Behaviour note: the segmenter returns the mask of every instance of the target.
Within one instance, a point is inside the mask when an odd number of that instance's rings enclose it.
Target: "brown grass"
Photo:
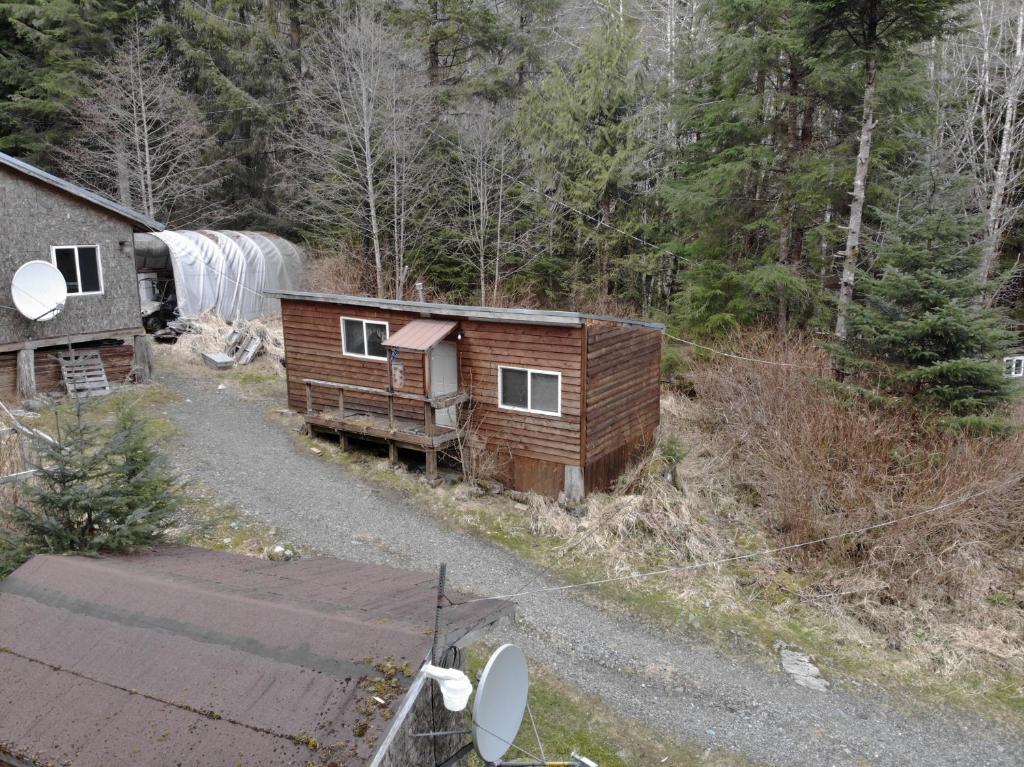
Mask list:
[[[321,248],[310,251],[304,274],[304,289],[315,292],[354,295],[371,295],[374,289],[372,268],[367,268],[366,263],[343,245],[336,248]]]
[[[898,407],[884,407],[837,398],[816,370],[828,370],[825,354],[808,339],[781,341],[767,335],[731,345],[745,355],[809,366],[811,370],[758,364],[722,358],[697,366],[691,374],[696,400],[671,399],[664,429],[681,432],[698,423],[712,453],[730,458],[718,474],[747,495],[750,519],[777,546],[833,536],[949,504],[947,508],[892,525],[780,554],[786,569],[812,577],[799,598],[841,610],[875,631],[902,639],[924,623],[962,648],[979,650],[1005,660],[1024,660],[1020,638],[1024,629],[1024,597],[1024,515],[1020,503],[1024,461],[1024,433],[1017,429],[1009,436],[980,436],[941,428],[934,418]],[[953,667],[964,658],[950,657]]]
[[[1024,674],[1024,516],[1018,500],[1024,474],[1024,433],[986,437],[944,430],[933,417],[838,397],[829,384],[829,361],[810,339],[735,339],[728,347],[744,355],[808,367],[790,368],[717,357],[694,360],[688,375],[693,398],[673,393],[664,395],[658,442],[648,459],[623,475],[614,493],[591,496],[576,516],[541,498],[531,499],[528,510],[533,531],[559,540],[562,558],[601,567],[611,575],[706,562],[834,536],[834,540],[727,565],[620,584],[640,597],[644,589],[673,593],[686,605],[714,605],[721,626],[753,627],[761,636],[817,636],[832,649],[836,640],[861,648],[902,648],[900,668],[948,676],[990,668],[1012,674]],[[842,534],[948,504],[947,508],[856,535]]]
[[[241,320],[229,324],[213,313],[207,313],[190,321],[191,328],[195,331],[181,335],[175,344],[167,346],[165,354],[178,363],[188,366],[200,366],[204,364],[201,355],[205,353],[224,351],[226,340],[230,332],[235,329],[251,331],[263,337],[264,345],[261,356],[266,356],[274,362],[279,362],[284,356],[283,328],[280,316],[275,315],[253,320]],[[279,376],[284,376],[284,369],[276,363],[273,367]]]

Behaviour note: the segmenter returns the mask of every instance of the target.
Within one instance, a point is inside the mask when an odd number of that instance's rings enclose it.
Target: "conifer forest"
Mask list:
[[[1024,237],[1024,5],[1012,0],[465,0],[43,0],[0,3],[0,151],[24,158],[177,227],[269,230],[307,244],[321,285],[407,299],[419,280],[435,300],[572,309],[658,318],[687,338],[711,341],[750,331],[811,334],[831,351],[838,386],[870,385],[881,396],[909,397],[954,417],[982,419],[1009,395],[1001,360],[1019,345]]]

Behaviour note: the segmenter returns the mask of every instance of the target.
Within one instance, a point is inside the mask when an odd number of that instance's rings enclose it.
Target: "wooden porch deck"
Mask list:
[[[388,443],[390,460],[397,463],[397,449],[401,447],[425,452],[427,477],[434,478],[437,474],[437,451],[459,441],[462,433],[460,428],[441,426],[436,423],[436,411],[461,404],[469,398],[465,392],[456,392],[435,397],[399,392],[389,389],[365,387],[311,379],[302,379],[306,389],[307,411],[304,416],[307,429],[331,432],[339,436],[343,450],[348,450],[347,436],[359,436],[380,439]],[[347,406],[345,400],[345,393],[378,395],[386,398],[388,411],[384,414]],[[315,411],[312,390],[314,386],[329,388],[338,392],[338,407]],[[424,415],[421,420],[395,414],[394,402],[396,398],[424,403]]]
[[[395,416],[391,425],[388,416],[376,413],[354,410],[346,408],[344,415],[338,411],[324,411],[305,415],[306,423],[320,429],[360,436],[366,436],[394,441],[400,446],[418,450],[439,449],[458,439],[459,434],[456,429],[435,426],[436,433],[428,434],[422,420]]]

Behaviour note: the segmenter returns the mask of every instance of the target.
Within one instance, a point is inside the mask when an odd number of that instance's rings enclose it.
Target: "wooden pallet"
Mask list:
[[[69,395],[74,398],[79,398],[104,395],[111,391],[99,351],[84,351],[82,352],[66,352],[58,355],[65,387]]]

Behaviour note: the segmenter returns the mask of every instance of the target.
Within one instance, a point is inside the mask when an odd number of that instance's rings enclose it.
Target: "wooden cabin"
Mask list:
[[[119,383],[133,376],[135,345],[144,342],[133,242],[134,233],[160,231],[164,226],[152,218],[0,152],[0,399],[28,398],[39,392],[64,392],[69,365],[82,368],[84,387]],[[67,281],[68,298],[58,317],[38,323],[24,317],[12,307],[11,281],[20,266],[33,259],[51,262]]]
[[[436,473],[438,451],[461,455],[468,449],[489,457],[494,477],[513,489],[577,499],[590,492],[607,489],[631,462],[653,445],[659,418],[659,377],[663,325],[655,323],[568,312],[448,305],[318,293],[274,292],[282,304],[290,408],[304,414],[311,431],[338,434],[344,447],[351,435],[386,441],[394,461],[399,447],[425,452],[428,476]]]

